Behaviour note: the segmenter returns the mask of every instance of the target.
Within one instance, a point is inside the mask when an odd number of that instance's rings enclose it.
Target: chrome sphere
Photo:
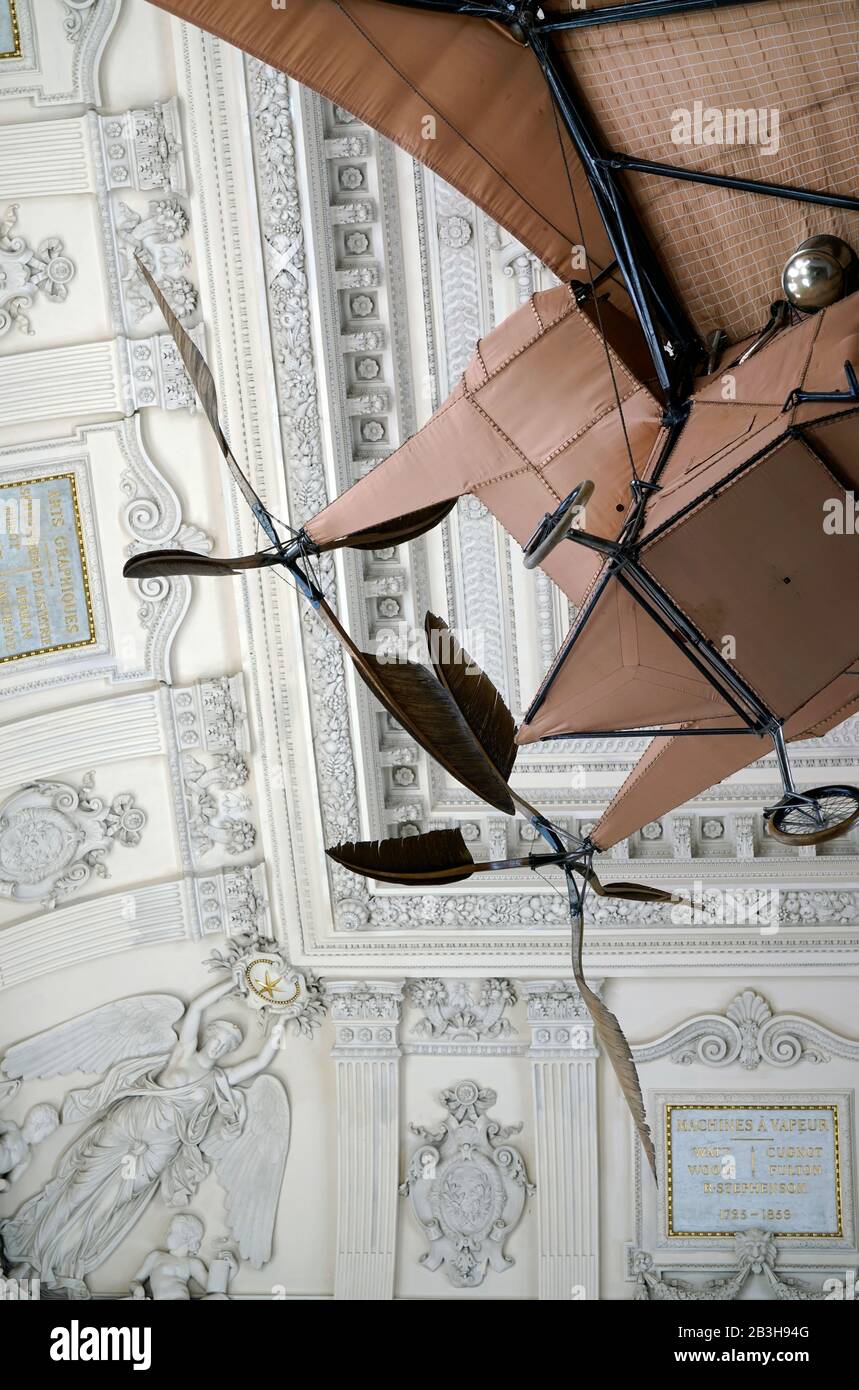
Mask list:
[[[833,236],[821,235],[806,240],[792,253],[785,266],[782,277],[784,293],[791,305],[803,312],[810,313],[831,305],[845,293],[848,273],[856,259],[853,249],[841,239]]]

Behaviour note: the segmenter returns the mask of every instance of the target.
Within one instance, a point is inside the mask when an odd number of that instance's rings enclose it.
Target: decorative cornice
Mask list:
[[[645,1063],[669,1056],[673,1062],[682,1065],[701,1064],[715,1068],[728,1067],[738,1062],[744,1069],[753,1070],[764,1064],[780,1068],[792,1067],[801,1060],[824,1064],[836,1056],[859,1062],[859,1041],[846,1038],[804,1017],[791,1014],[774,1014],[766,1000],[752,989],[739,993],[722,1015],[700,1015],[676,1027],[653,1042],[632,1047],[636,1063]]]
[[[251,866],[245,865],[236,869],[220,868],[210,875],[194,877],[190,881],[194,896],[200,935],[224,935],[231,937],[253,933],[266,938],[273,938],[270,909],[267,897],[264,865]]]
[[[251,809],[251,798],[241,790],[249,780],[250,768],[242,754],[250,749],[243,680],[241,674],[199,681],[192,687],[171,689],[169,693],[179,754],[179,766],[186,807],[186,825],[193,860],[196,864],[219,845],[228,856],[239,856],[254,847],[257,829],[244,813]],[[207,755],[202,760],[191,748]]]
[[[378,982],[337,981],[327,983],[326,990],[333,1020],[387,1020],[399,1022],[403,994],[402,983]]]
[[[667,1278],[659,1272],[651,1255],[639,1249],[631,1249],[629,1253],[630,1277],[636,1281],[635,1301],[732,1301],[739,1298],[751,1275],[763,1275],[768,1286],[770,1299],[781,1301],[820,1301],[834,1297],[833,1286],[839,1281],[829,1279],[818,1289],[796,1278],[781,1275],[775,1268],[780,1253],[776,1238],[772,1233],[758,1228],[736,1233],[734,1240],[735,1270],[715,1279],[693,1282],[673,1277]],[[854,1270],[852,1281],[855,1285],[856,1274]],[[842,1297],[846,1296],[842,1282]]]
[[[418,1052],[424,1046],[429,1046],[437,1053],[444,1043],[444,1051],[455,1052],[462,1048],[498,1048],[505,1043],[518,1043],[515,1028],[504,1015],[508,1006],[515,1005],[518,995],[512,982],[506,979],[486,979],[477,994],[462,980],[425,978],[411,981],[408,988],[408,998],[411,1005],[423,1014],[414,1024],[412,1038],[426,1041],[412,1043],[409,1051]]]
[[[336,1043],[331,1055],[338,1059],[377,1060],[396,1058],[400,1052],[398,1043],[403,987],[403,982],[338,981],[325,983],[325,995],[336,1029]]]

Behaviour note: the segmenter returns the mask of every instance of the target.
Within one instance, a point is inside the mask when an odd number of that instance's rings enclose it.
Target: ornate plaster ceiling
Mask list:
[[[132,585],[119,577],[124,556],[141,547],[167,544],[222,551],[254,541],[133,256],[143,248],[213,366],[229,439],[273,511],[297,525],[406,438],[455,384],[476,339],[551,279],[524,249],[458,194],[349,115],[198,31],[112,0],[66,10],[67,52],[49,40],[53,15],[18,0],[22,54],[0,73],[8,129],[0,157],[4,252],[15,257],[20,293],[6,298],[0,349],[0,465],[8,482],[62,475],[75,479],[91,627],[81,645],[0,664],[5,711],[4,801],[39,779],[61,783],[76,800],[129,798],[146,819],[132,839],[116,831],[90,865],[47,862],[37,890],[24,890],[6,851],[0,956],[7,980],[20,979],[32,940],[61,941],[77,960],[150,940],[207,934],[254,920],[285,942],[293,959],[327,969],[563,969],[568,957],[566,910],[556,885],[526,873],[446,892],[374,888],[324,858],[330,843],[458,825],[477,858],[516,855],[530,844],[531,827],[489,812],[441,771],[345,672],[341,655],[286,583],[269,573],[234,582],[171,580]],[[764,839],[759,811],[777,783],[769,757],[613,850],[612,873],[674,885],[700,883],[704,912],[629,903],[593,907],[589,960],[601,973],[776,960],[788,970],[854,959],[859,888],[855,839],[792,852]],[[525,574],[515,548],[476,499],[463,498],[445,527],[410,546],[324,559],[320,574],[346,625],[361,641],[412,643],[427,607],[447,616],[520,714],[568,624],[568,604],[545,577]],[[641,750],[614,739],[523,749],[514,775],[532,800],[572,829],[592,823]],[[859,755],[859,722],[797,750],[797,774],[808,783],[854,779]],[[778,932],[765,936],[754,913],[778,892]],[[130,892],[136,903],[133,923],[115,913]],[[135,65],[135,44],[153,60]]]

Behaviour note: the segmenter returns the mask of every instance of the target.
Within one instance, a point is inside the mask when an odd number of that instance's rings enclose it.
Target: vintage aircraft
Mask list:
[[[375,695],[452,774],[496,808],[530,815],[567,877],[574,925],[574,966],[652,1158],[634,1067],[616,1021],[584,983],[581,968],[582,896],[595,854],[774,748],[784,795],[763,813],[769,834],[791,845],[814,844],[842,834],[859,818],[859,790],[853,786],[796,787],[787,750],[790,741],[822,734],[859,708],[859,631],[854,618],[859,556],[852,529],[824,523],[859,484],[859,261],[859,199],[853,193],[859,142],[859,9],[853,0],[592,0],[293,0],[280,12],[263,0],[155,0],[164,8],[227,39],[346,107],[460,188],[539,256],[560,279],[480,341],[459,385],[418,433],[293,535],[284,538],[237,465],[218,425],[213,383],[202,358],[152,284],[234,474],[271,545],[257,555],[221,560],[173,551],[135,555],[125,573],[233,573],[266,564],[284,566],[337,634]],[[323,550],[402,543],[439,524],[465,493],[475,493],[575,605],[576,619],[518,730],[487,677],[468,681],[448,652],[434,667],[384,663],[355,648],[313,580],[312,558]],[[508,786],[517,744],[602,735],[653,739],[586,841],[572,841]],[[356,872],[403,882],[451,882],[492,866],[474,864],[456,831],[329,851]]]

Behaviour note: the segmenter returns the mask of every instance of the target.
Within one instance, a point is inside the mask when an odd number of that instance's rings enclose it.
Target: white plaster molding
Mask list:
[[[0,73],[0,98],[31,97],[37,106],[83,105],[96,106],[101,104],[99,68],[106,44],[119,15],[120,0],[16,0],[21,39],[21,57],[4,61]]]
[[[409,1051],[417,1054],[426,1047],[436,1054],[443,1051],[453,1053],[467,1049],[470,1056],[489,1051],[499,1053],[510,1047],[518,1048],[518,1039],[514,1027],[504,1015],[507,1008],[517,1002],[518,995],[511,980],[495,978],[485,980],[479,991],[473,991],[466,982],[455,979],[426,978],[410,981],[408,988],[409,1003],[423,1014],[414,1024]]]
[[[537,1162],[538,1280],[539,1299],[555,1301],[599,1298],[599,1172],[596,1061],[598,1055],[592,1022],[574,982],[561,980],[528,981],[523,987],[532,1034],[531,1061]]]
[[[36,901],[48,909],[87,886],[92,876],[109,877],[107,858],[117,842],[129,848],[138,845],[148,817],[127,791],[113,796],[109,804],[94,792],[95,774],[90,770],[77,786],[52,780],[43,780],[25,785],[0,804],[0,897],[18,902]]]
[[[0,760],[4,785],[11,786],[42,779],[46,774],[166,754],[167,745],[159,713],[158,695],[156,691],[129,692],[88,703],[64,706],[62,721],[51,711],[0,727]]]
[[[35,301],[40,295],[54,302],[62,302],[68,298],[68,285],[76,273],[75,263],[64,253],[64,243],[56,235],[45,238],[34,248],[17,229],[19,204],[11,203],[6,208],[0,223],[0,252],[2,256],[3,276],[0,282],[0,337],[14,328],[28,336],[36,334],[29,316]]]
[[[162,332],[145,339],[120,336],[116,341],[121,360],[121,396],[124,413],[131,415],[138,409],[159,408],[169,411],[181,409],[194,413],[198,410],[197,398],[171,335]],[[200,349],[204,350],[204,328],[201,324],[189,331],[189,335]]]
[[[780,1247],[774,1234],[764,1229],[741,1231],[735,1235],[734,1263],[736,1267],[717,1278],[694,1281],[665,1276],[649,1253],[632,1248],[628,1254],[630,1272],[636,1283],[634,1301],[733,1301],[739,1298],[752,1275],[761,1275],[765,1278],[769,1299],[776,1301],[821,1301],[837,1296],[834,1292],[840,1281],[841,1297],[845,1297],[845,1274],[850,1277],[851,1271],[833,1267],[832,1274],[836,1277],[824,1280],[819,1288],[776,1269],[777,1262],[785,1252],[785,1247]],[[854,1269],[851,1280],[855,1285],[856,1273]]]
[[[177,767],[184,795],[186,829],[193,864],[197,865],[219,844],[224,854],[235,857],[253,848],[257,837],[256,826],[246,817],[252,806],[251,798],[242,789],[250,778],[249,764],[242,755],[250,748],[243,677],[239,674],[202,680],[189,687],[176,687],[169,691],[178,756]]]
[[[94,961],[114,954],[183,940],[193,935],[185,883],[181,880],[147,885],[119,893],[106,894],[25,920],[0,932],[0,987],[8,988],[43,976],[47,965],[55,973],[79,963]]]
[[[198,292],[185,273],[192,257],[185,243],[190,227],[185,201],[171,193],[158,198],[149,199],[144,209],[121,200],[110,202],[113,242],[119,270],[120,289],[126,324],[131,331],[157,310],[152,292],[137,263],[141,259],[157,282],[174,312],[183,321],[188,321],[198,308]]]
[[[274,938],[263,865],[245,866],[237,868],[220,868],[209,874],[189,878],[189,885],[194,897],[198,930],[201,935],[224,935],[231,937],[256,932],[262,937]]]
[[[399,1057],[398,1034],[403,982],[340,981],[327,984],[326,993],[336,1027],[337,1099],[338,1170],[337,1247],[334,1298],[354,1300],[385,1300],[393,1298],[396,1249],[398,1164],[399,1160]]]
[[[165,333],[135,340],[119,334],[115,339],[14,354],[0,358],[0,427],[79,416],[90,420],[100,415],[133,415],[137,410],[149,408],[196,411],[198,402],[171,336]],[[203,347],[203,326],[199,325],[189,333],[198,346]]]
[[[165,102],[154,102],[150,105],[113,115],[96,114],[97,135],[108,187],[112,189],[133,189],[143,192],[158,191],[187,194],[187,185],[178,104],[174,96]]]
[[[52,121],[31,121],[3,126],[3,139],[0,143],[0,189],[21,199],[34,196],[45,197],[93,192],[95,179],[91,158],[86,117],[72,117]]]
[[[774,1014],[766,999],[748,988],[737,995],[722,1014],[702,1014],[676,1026],[651,1043],[632,1047],[633,1056],[638,1064],[667,1057],[679,1065],[702,1064],[716,1069],[736,1064],[753,1071],[763,1064],[779,1068],[790,1068],[802,1060],[820,1064],[839,1057],[859,1062],[859,1041],[845,1037],[807,1018],[793,1014]]]
[[[88,419],[96,416],[126,413],[116,343],[111,340],[15,354],[0,358],[0,427],[65,418],[76,414]]]
[[[521,1131],[523,1124],[506,1125],[487,1115],[498,1099],[495,1091],[467,1079],[442,1092],[439,1098],[449,1115],[435,1130],[412,1123],[409,1128],[417,1138],[400,1191],[407,1198],[429,1247],[419,1261],[430,1273],[442,1267],[453,1287],[468,1289],[482,1284],[490,1267],[496,1273],[505,1273],[515,1261],[503,1251],[507,1239],[522,1217],[526,1199],[536,1190],[530,1182],[521,1153],[509,1140]]]

